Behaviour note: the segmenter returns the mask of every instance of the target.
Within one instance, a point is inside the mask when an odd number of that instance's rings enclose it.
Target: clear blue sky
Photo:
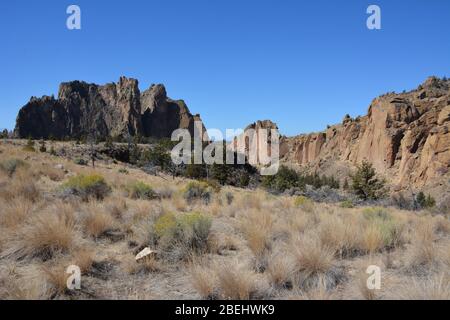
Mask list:
[[[121,75],[138,78],[142,91],[153,83],[164,83],[171,98],[185,100],[193,113],[200,113],[207,126],[222,129],[243,127],[257,119],[270,119],[277,122],[283,134],[291,135],[324,129],[327,124],[340,122],[346,113],[356,116],[365,113],[372,99],[381,93],[413,89],[429,75],[450,76],[450,0],[432,0],[346,1],[252,0],[130,0],[126,1],[86,0],[28,1],[0,1],[0,127],[13,128],[17,111],[33,96],[56,94],[60,82],[78,79],[101,84],[118,80]],[[80,5],[82,12],[82,31],[69,31],[66,27],[66,7],[71,4]],[[378,4],[382,11],[382,31],[373,31],[366,29],[366,10],[369,4]]]

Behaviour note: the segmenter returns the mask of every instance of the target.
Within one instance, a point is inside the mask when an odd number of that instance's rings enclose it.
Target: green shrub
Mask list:
[[[371,207],[367,208],[364,208],[362,212],[364,217],[368,220],[392,220],[392,216],[386,211],[386,209],[379,207]]]
[[[80,175],[70,178],[63,186],[64,191],[81,197],[84,201],[88,201],[90,197],[99,200],[103,199],[111,192],[111,188],[107,184],[102,176],[95,174],[90,175]]]
[[[363,200],[376,200],[380,198],[384,195],[384,191],[385,181],[377,177],[376,172],[371,163],[364,161],[357,168],[357,170],[355,174],[351,176],[352,180],[352,189],[359,198]]]
[[[245,172],[241,174],[239,178],[239,182],[238,186],[244,188],[248,186],[250,182],[250,175],[246,172]]]
[[[206,182],[208,186],[213,192],[218,193],[220,192],[222,187],[217,180],[208,180]]]
[[[185,176],[192,179],[202,179],[207,177],[207,173],[206,168],[204,165],[198,164],[188,164],[186,167]]]
[[[153,232],[157,238],[157,242],[163,253],[162,255],[170,260],[177,261],[185,258],[194,250],[198,252],[204,251],[207,247],[207,241],[210,231],[212,222],[210,218],[200,213],[194,212],[192,213],[175,215],[171,213],[164,214],[156,220],[153,226]]]
[[[299,196],[294,199],[294,206],[299,207],[304,210],[308,212],[310,212],[314,209],[314,205],[312,200],[304,196]]]
[[[211,199],[212,188],[205,182],[200,182],[195,181],[188,183],[188,184],[184,190],[184,197],[188,203],[191,203],[196,200],[202,200],[205,204],[209,204]]]
[[[433,208],[436,204],[436,202],[434,198],[430,195],[427,195],[427,196],[422,192],[421,192],[417,195],[416,199],[417,203],[418,204],[420,208],[425,209]]]
[[[262,185],[266,188],[275,191],[282,192],[288,189],[295,187],[300,187],[300,182],[298,173],[294,170],[288,168],[282,165],[276,175],[268,176],[264,176],[262,180]]]
[[[112,137],[108,135],[105,140],[105,148],[109,149],[110,150],[114,149],[114,145]]]
[[[231,205],[234,199],[234,197],[233,193],[229,192],[228,191],[225,195],[226,200],[228,205]]]
[[[225,185],[227,182],[229,177],[232,173],[231,166],[227,164],[218,164],[214,163],[210,168],[210,173],[212,178],[218,181],[221,185]]]
[[[206,248],[207,241],[210,231],[212,223],[211,218],[205,216],[197,212],[187,214],[182,214],[179,218],[179,224],[181,224],[182,228],[187,230],[192,231],[191,246],[195,249],[202,249]]]
[[[118,171],[119,173],[128,175],[129,173],[129,171],[128,170],[124,168],[120,168]]]
[[[328,186],[333,189],[339,189],[340,185],[338,180],[332,176],[327,176],[325,175],[321,176],[317,173],[313,174],[303,174],[284,166],[281,166],[277,174],[271,176],[267,176],[263,177],[262,182],[262,186],[270,190],[278,192],[283,192],[290,189],[295,188],[299,188],[304,189],[305,185],[310,185],[315,188],[319,188],[323,186]]]
[[[86,166],[88,165],[88,161],[82,158],[76,158],[75,160],[74,158],[74,163],[81,166]]]
[[[363,210],[363,214],[364,218],[368,221],[369,226],[375,227],[379,232],[382,238],[385,248],[392,248],[401,243],[402,243],[403,239],[402,235],[404,230],[404,226],[394,219],[392,215],[383,208],[367,208]]]
[[[172,163],[171,157],[169,151],[172,149],[173,145],[171,141],[166,139],[162,139],[152,148],[143,152],[142,159],[145,162],[150,162],[154,166],[159,166],[163,170],[169,169]]]
[[[150,200],[158,198],[156,193],[152,188],[152,187],[140,181],[133,183],[129,184],[126,188],[130,197],[133,199],[137,199]]]
[[[177,221],[175,215],[171,213],[167,213],[158,218],[155,222],[153,226],[153,230],[155,234],[158,238],[161,238],[170,233],[172,229],[176,227]]]
[[[26,166],[26,164],[23,160],[17,159],[7,159],[9,160],[2,161],[0,164],[0,170],[4,171],[6,173],[11,177],[16,171],[18,168]]]
[[[42,140],[39,142],[40,146],[39,151],[43,153],[45,153],[47,150],[46,144],[45,140]]]
[[[0,135],[0,139],[7,139],[9,135],[9,133],[7,129],[5,129],[1,131]]]
[[[350,200],[345,200],[341,202],[340,205],[341,208],[354,208],[354,205],[352,201]]]

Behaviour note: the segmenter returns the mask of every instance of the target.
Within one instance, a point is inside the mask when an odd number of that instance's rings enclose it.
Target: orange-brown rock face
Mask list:
[[[370,161],[380,173],[384,174],[396,189],[423,189],[439,187],[440,190],[449,190],[450,150],[450,81],[442,80],[432,77],[416,90],[401,94],[388,94],[374,99],[369,108],[367,116],[352,119],[347,116],[341,124],[330,127],[324,132],[316,133],[283,139],[280,151],[284,162],[323,173],[339,175],[340,172],[349,171],[358,163],[364,160]]]
[[[252,164],[267,164],[268,159],[272,154],[271,146],[272,136],[272,130],[279,130],[276,124],[269,120],[264,120],[262,121],[258,121],[248,126],[244,129],[244,133],[236,137],[229,146],[231,150],[244,154],[248,159],[252,159]],[[265,150],[260,148],[267,148]]]

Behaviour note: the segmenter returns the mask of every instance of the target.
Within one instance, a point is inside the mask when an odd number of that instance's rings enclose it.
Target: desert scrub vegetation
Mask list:
[[[305,185],[310,185],[316,188],[320,188],[324,186],[327,186],[333,189],[339,189],[340,185],[338,180],[334,177],[330,176],[315,174],[308,174],[300,173],[293,169],[289,168],[285,166],[281,166],[276,175],[268,176],[264,176],[262,179],[262,186],[272,192],[277,193],[281,193],[291,189],[305,189]]]
[[[152,230],[155,236],[157,244],[162,250],[168,260],[176,261],[185,259],[192,251],[200,253],[206,251],[208,247],[208,239],[212,223],[211,218],[202,214],[197,212],[180,214],[166,213],[159,217],[155,222]]]
[[[251,211],[247,211],[243,218],[241,229],[247,242],[247,245],[254,255],[255,261],[255,271],[263,272],[267,268],[268,260],[268,256],[270,252],[272,243],[272,238],[273,219],[271,215],[266,212]]]
[[[130,198],[134,199],[151,200],[159,198],[157,193],[155,192],[151,186],[145,183],[140,181],[130,183],[126,186],[126,190]]]
[[[402,245],[404,241],[403,234],[404,230],[404,226],[402,222],[395,218],[383,208],[367,208],[363,210],[364,219],[365,217],[362,244],[362,249],[370,253],[379,250],[388,250]]]
[[[345,200],[341,202],[340,205],[341,208],[353,208],[354,206],[354,205],[353,201],[349,200]]]
[[[0,162],[0,170],[4,172],[10,177],[15,173],[17,169],[23,167],[27,166],[26,162],[22,161],[24,160],[16,159],[9,159]]]
[[[111,213],[106,211],[103,205],[95,202],[92,202],[87,204],[83,210],[84,213],[83,222],[84,229],[87,234],[95,239],[98,239],[106,235],[107,232],[114,231],[117,226],[116,222]]]
[[[262,189],[241,189],[226,185],[218,194],[213,183],[191,181],[162,173],[160,177],[144,173],[130,166],[126,175],[118,171],[125,164],[98,158],[95,170],[73,164],[69,143],[54,143],[57,150],[65,149],[66,158],[38,152],[32,154],[22,151],[23,142],[17,145],[1,145],[0,162],[0,299],[109,299],[141,297],[163,299],[347,299],[449,299],[448,273],[450,269],[450,217],[437,209],[416,211],[400,210],[393,207],[368,207],[366,202],[354,202],[356,207],[341,205],[342,198],[333,203],[317,203],[309,193],[303,192],[307,197],[274,194]],[[70,265],[79,265],[83,275],[82,290],[76,294],[67,291],[64,285],[67,278],[66,269]],[[364,287],[367,265],[379,265],[382,271],[382,291],[372,291]],[[88,187],[98,183],[109,190],[98,198]],[[128,194],[126,187],[136,182],[142,182],[146,187],[136,187],[136,197]],[[146,200],[147,185],[162,198],[157,201]],[[137,262],[135,257],[147,247],[155,253]],[[78,196],[71,190],[61,200],[61,190],[67,187],[82,190],[83,196]],[[19,160],[16,165],[3,165],[13,159]],[[209,193],[209,201],[204,201],[204,192]]]
[[[87,166],[88,165],[88,161],[82,158],[76,158],[72,161],[77,165],[83,166]]]
[[[297,196],[294,200],[294,204],[295,206],[303,209],[304,211],[309,212],[313,211],[314,210],[314,206],[313,201],[308,198],[304,196]]]
[[[207,182],[201,182],[193,181],[188,183],[183,192],[183,195],[185,199],[188,203],[191,203],[197,200],[201,200],[203,203],[208,204],[210,203],[213,191],[213,190]]]
[[[52,210],[52,211],[43,212],[38,215],[33,215],[27,222],[27,224],[22,227],[17,234],[12,235],[6,249],[1,256],[11,256],[18,260],[26,258],[32,259],[37,258],[43,261],[46,261],[53,258],[59,254],[67,254],[74,247],[76,236],[75,222],[72,216],[63,214],[59,214]]]
[[[419,192],[417,196],[416,195],[416,200],[419,207],[420,208],[425,209],[429,209],[435,207],[436,203],[435,199],[430,195],[426,195],[422,192]]]
[[[335,259],[333,250],[322,243],[318,237],[314,236],[303,235],[292,240],[291,249],[293,253],[295,273],[294,279],[296,285],[303,289],[309,289],[317,286],[318,282],[322,279],[325,279],[327,288],[333,288],[339,284],[342,280],[343,276],[342,270],[338,267]]]
[[[79,196],[83,201],[87,201],[91,198],[98,200],[102,200],[110,193],[111,189],[108,185],[105,180],[101,175],[95,174],[85,175],[81,174],[74,177],[69,178],[67,182],[63,184],[62,188],[64,193],[71,195]]]

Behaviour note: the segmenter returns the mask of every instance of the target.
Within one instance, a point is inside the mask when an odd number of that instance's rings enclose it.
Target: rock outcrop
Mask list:
[[[354,165],[364,160],[370,161],[379,172],[387,177],[396,190],[438,189],[449,194],[450,182],[450,81],[431,77],[416,90],[400,94],[390,93],[374,99],[369,108],[367,115],[353,119],[346,115],[342,124],[330,126],[326,131],[282,139],[280,153],[283,162],[317,172],[345,176],[353,169]]]
[[[180,100],[175,101],[167,97],[166,91],[163,85],[153,85],[141,94],[137,80],[121,77],[118,83],[112,83],[101,86],[84,82],[76,81],[60,84],[58,98],[45,96],[41,98],[32,97],[29,103],[20,110],[16,122],[15,135],[20,138],[51,138],[61,139],[68,138],[73,139],[85,137],[94,134],[99,138],[104,138],[108,136],[125,138],[129,135],[133,136],[137,135],[157,138],[170,137],[173,131],[179,128],[193,130],[195,121],[201,121],[200,116],[191,114],[184,101]]]
[[[434,194],[450,193],[450,80],[431,77],[415,90],[399,94],[388,93],[373,100],[366,115],[353,119],[347,114],[340,125],[329,126],[326,131],[291,137],[282,137],[280,141],[281,162],[312,172],[341,177],[347,176],[363,160],[369,160],[380,173],[387,177],[394,190],[435,190]],[[61,84],[57,100],[53,97],[31,98],[30,102],[21,109],[17,118],[15,136],[22,138],[78,138],[85,137],[95,132],[98,137],[124,137],[138,135],[157,138],[170,137],[173,131],[179,128],[188,129],[193,133],[195,121],[201,121],[200,115],[192,115],[184,102],[168,98],[164,85],[153,85],[141,94],[137,80],[122,77],[118,82],[101,86],[77,81]],[[257,129],[277,129],[277,125],[269,120],[256,122],[245,129],[255,129],[257,142],[261,140]],[[245,145],[247,154],[250,136],[241,135],[234,140],[235,148],[239,141]]]

